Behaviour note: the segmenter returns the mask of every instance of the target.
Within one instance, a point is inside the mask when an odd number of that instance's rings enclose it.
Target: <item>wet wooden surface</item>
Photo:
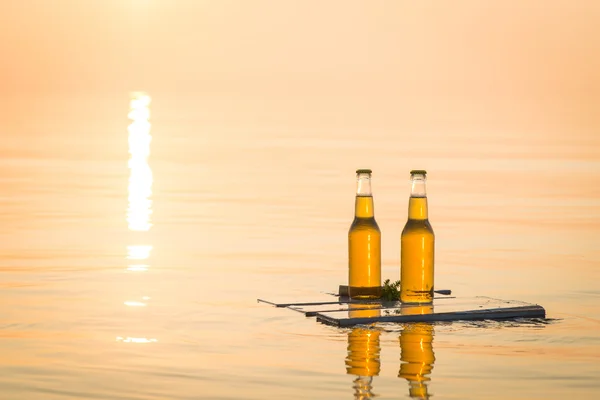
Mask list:
[[[433,303],[428,305],[410,305],[402,304],[398,301],[368,300],[352,300],[348,297],[333,293],[322,292],[305,299],[292,300],[288,299],[259,299],[257,301],[279,307],[285,307],[309,317],[316,316],[317,322],[338,326],[348,326],[381,322],[425,322],[471,320],[495,320],[521,318],[545,318],[545,310],[542,306],[515,300],[503,300],[482,296],[465,298],[439,295],[435,297]],[[340,293],[346,293],[343,288],[340,284]],[[452,293],[448,290],[442,293]]]

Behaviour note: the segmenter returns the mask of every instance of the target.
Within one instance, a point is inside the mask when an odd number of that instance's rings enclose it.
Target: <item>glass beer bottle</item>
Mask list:
[[[371,189],[371,169],[360,169],[356,171],[357,177],[357,191],[355,201],[355,217],[348,233],[349,265],[349,278],[348,289],[350,298],[357,299],[371,299],[380,298],[381,294],[381,232],[374,217],[373,200]]]
[[[411,175],[411,194],[409,199],[408,220],[401,234],[401,266],[400,299],[402,303],[429,303],[433,302],[434,280],[434,233],[428,218],[428,206],[426,194],[426,170],[412,170]]]

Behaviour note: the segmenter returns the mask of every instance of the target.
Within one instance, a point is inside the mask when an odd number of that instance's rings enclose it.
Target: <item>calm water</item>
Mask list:
[[[600,137],[556,126],[552,129],[443,129],[420,130],[389,128],[366,118],[361,124],[344,123],[343,115],[312,112],[309,125],[298,111],[295,119],[251,100],[229,107],[226,99],[181,99],[152,94],[149,156],[146,160],[148,132],[142,106],[128,139],[129,97],[55,96],[10,99],[9,108],[23,113],[3,118],[0,151],[0,399],[226,399],[315,398],[352,399],[359,391],[386,399],[432,395],[440,399],[503,398],[595,398],[600,392]],[[372,167],[376,217],[382,230],[383,278],[399,279],[399,236],[406,218],[409,169],[427,168],[430,218],[436,234],[436,287],[452,289],[457,296],[481,295],[539,303],[547,309],[547,321],[448,323],[431,326],[379,325],[368,330],[332,328],[296,313],[256,303],[256,298],[302,298],[321,291],[332,291],[347,280],[347,231],[353,217],[355,168]],[[355,382],[357,373],[373,376]]]

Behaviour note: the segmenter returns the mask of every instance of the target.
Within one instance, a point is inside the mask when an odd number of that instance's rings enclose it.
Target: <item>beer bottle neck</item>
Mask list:
[[[426,197],[426,180],[425,176],[421,175],[415,175],[411,177],[411,197]]]
[[[364,173],[359,173],[357,176],[357,188],[355,204],[355,216],[359,218],[369,218],[374,217],[373,203],[373,199],[371,189],[371,183],[370,174]]]
[[[428,219],[428,207],[426,193],[426,179],[424,175],[413,175],[411,178],[411,195],[409,201],[409,207],[408,218],[415,220],[423,220]]]
[[[357,175],[357,190],[356,195],[359,196],[372,196],[371,187],[371,179],[370,174],[362,173],[361,173]]]

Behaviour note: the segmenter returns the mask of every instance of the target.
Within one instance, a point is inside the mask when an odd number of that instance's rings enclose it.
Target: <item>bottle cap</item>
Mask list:
[[[357,171],[356,169],[356,174],[361,174],[366,173],[371,174],[372,172],[372,170],[370,169],[358,169]]]
[[[427,174],[426,170],[411,170],[410,173],[412,175],[425,175]]]

